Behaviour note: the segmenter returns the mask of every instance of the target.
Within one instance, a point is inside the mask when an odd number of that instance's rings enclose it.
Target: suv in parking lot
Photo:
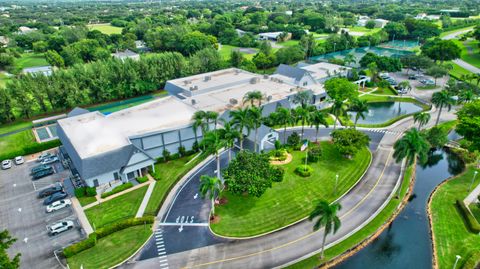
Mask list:
[[[10,160],[6,160],[2,161],[2,169],[4,170],[8,169],[12,167],[12,161]]]
[[[46,152],[48,153],[43,153],[37,158],[37,162],[40,162],[47,158],[53,157],[54,155],[50,153]]]
[[[57,192],[59,192],[63,191],[63,188],[61,184],[57,184],[53,186],[42,190],[38,193],[38,198],[43,198],[51,195]]]
[[[52,167],[51,167],[48,169],[39,171],[33,174],[33,180],[37,180],[41,178],[45,177],[54,173],[54,171]]]
[[[53,156],[51,157],[45,158],[40,162],[45,165],[47,164],[51,164],[58,161],[59,160],[57,156]]]
[[[52,225],[47,228],[48,230],[49,235],[51,235],[53,236],[65,231],[69,230],[74,227],[74,225],[73,221],[61,221],[63,222],[59,222]]]
[[[43,204],[45,205],[49,205],[53,203],[54,202],[61,200],[67,197],[69,195],[66,192],[62,191],[60,192],[56,192],[52,194],[44,200]]]
[[[52,168],[51,166],[47,165],[41,165],[43,164],[35,166],[31,170],[31,174],[35,174],[36,173],[44,170],[48,170]]]

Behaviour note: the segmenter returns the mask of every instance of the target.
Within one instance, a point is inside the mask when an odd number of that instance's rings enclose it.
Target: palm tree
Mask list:
[[[338,203],[334,203],[330,205],[327,201],[321,199],[317,204],[313,211],[310,213],[309,218],[310,221],[318,217],[314,225],[313,230],[316,231],[323,227],[325,228],[323,236],[321,251],[320,259],[323,259],[324,255],[324,249],[327,235],[331,233],[335,234],[340,227],[341,223],[339,216],[338,218],[338,213],[342,206]]]
[[[287,126],[293,124],[294,120],[291,110],[283,107],[278,107],[276,110],[277,116],[278,114],[277,120],[277,124],[282,125],[284,128],[283,137],[284,135],[284,140],[283,144],[286,144],[286,137],[287,139],[286,130]]]
[[[241,136],[240,132],[236,129],[233,127],[231,123],[224,120],[223,123],[224,128],[218,130],[220,138],[221,139],[225,141],[225,146],[229,149],[228,156],[228,160],[230,163],[231,159],[231,152],[234,146],[235,140],[240,138]]]
[[[356,63],[356,56],[352,53],[347,54],[344,58],[344,62],[346,66],[347,64],[347,66],[351,63]]]
[[[254,128],[255,131],[254,152],[257,152],[258,129],[262,124],[262,117],[263,107],[253,107],[249,109],[249,116],[251,123],[251,127]]]
[[[320,126],[321,125],[326,126],[324,127],[328,128],[328,123],[326,119],[329,116],[325,113],[319,110],[315,110],[311,112],[310,111],[309,120],[311,126],[315,126],[316,131],[315,142],[318,142],[318,134]]]
[[[232,119],[231,121],[234,127],[238,129],[240,133],[240,149],[243,150],[244,133],[244,129],[245,130],[247,137],[250,133],[251,129],[251,121],[249,117],[249,109],[247,108],[240,108],[237,110],[230,111],[230,116]]]
[[[214,130],[218,129],[217,128],[217,123],[219,116],[218,112],[211,111],[207,111],[206,113],[206,117],[208,128],[210,128],[210,123],[213,123],[214,125]]]
[[[243,103],[251,102],[250,103],[253,108],[255,100],[256,101],[258,101],[258,106],[261,106],[263,95],[260,91],[250,91],[246,93],[243,98]]]
[[[336,128],[337,121],[339,116],[341,116],[345,115],[346,111],[346,106],[344,102],[340,100],[334,100],[331,109],[332,114],[335,116],[334,127],[334,131]]]
[[[312,97],[312,93],[310,91],[304,90],[305,91],[300,91],[295,94],[292,101],[295,104],[299,104],[303,107],[305,108],[307,106],[308,102],[311,98]]]
[[[475,93],[471,90],[464,90],[460,93],[459,97],[459,101],[463,103],[467,103],[475,99]]]
[[[418,127],[419,131],[423,125],[424,126],[430,121],[431,117],[431,116],[429,113],[425,112],[418,112],[413,115],[413,118],[415,123],[418,122],[419,124],[419,129]]]
[[[452,97],[452,95],[446,90],[441,90],[443,91],[435,92],[432,96],[432,103],[436,105],[439,110],[435,125],[438,125],[441,113],[443,108],[446,107],[449,112],[451,108],[455,101]]]
[[[211,177],[206,175],[202,175],[200,178],[200,183],[199,190],[202,198],[204,198],[207,194],[209,195],[209,199],[211,199],[211,214],[213,217],[215,210],[215,199],[216,195],[219,195],[222,189],[222,184],[218,177]]]
[[[294,111],[295,119],[296,117],[296,122],[301,121],[302,128],[301,131],[301,137],[303,137],[304,133],[304,127],[306,122],[308,122],[309,118],[310,115],[308,110],[306,109],[308,108],[303,107],[299,106],[301,107],[297,107]]]
[[[360,118],[365,119],[365,113],[368,113],[369,109],[367,100],[353,99],[352,102],[349,107],[349,110],[356,113],[355,115],[354,128],[356,129],[357,122]]]
[[[196,111],[192,117],[193,123],[192,127],[194,132],[195,138],[195,142],[198,143],[198,136],[197,132],[199,127],[201,127],[202,133],[203,135],[205,132],[205,123],[206,113],[203,111]]]
[[[226,146],[226,141],[219,136],[217,131],[210,131],[205,134],[200,144],[201,144],[208,153],[214,154],[216,159],[217,175],[218,178],[221,178],[220,171],[220,157],[219,153],[222,148]]]

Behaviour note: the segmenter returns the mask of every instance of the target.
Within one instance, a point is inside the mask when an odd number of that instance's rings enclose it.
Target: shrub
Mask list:
[[[296,167],[295,172],[298,175],[302,177],[307,177],[311,176],[312,172],[314,171],[312,167],[308,165],[300,165]]]
[[[69,258],[83,251],[93,247],[96,243],[96,233],[91,233],[88,238],[77,243],[69,246],[64,249],[63,251],[65,258]]]
[[[179,153],[175,153],[175,154],[170,155],[169,160],[176,160],[180,158],[181,157]]]
[[[171,153],[166,149],[164,150],[163,150],[162,154],[164,162],[167,162],[170,158]]]
[[[313,163],[318,162],[322,154],[322,150],[320,146],[316,145],[318,146],[314,146],[309,149],[307,155],[307,161]]]
[[[86,187],[79,187],[81,188],[76,188],[74,191],[76,197],[79,198],[84,197],[86,194]]]
[[[91,197],[95,196],[97,195],[96,188],[94,187],[86,187],[86,196]]]
[[[478,233],[476,234],[480,233],[480,225],[476,218],[472,215],[471,211],[470,211],[462,200],[456,200],[456,203],[460,210],[471,232]]]
[[[179,148],[178,146],[178,151],[179,155],[183,157],[184,156],[186,156],[186,150],[184,146],[180,146]]]
[[[274,150],[269,153],[270,155],[270,160],[277,161],[284,161],[286,160],[288,155],[287,156],[287,151],[284,149],[277,149],[279,150]]]
[[[297,132],[293,132],[287,139],[287,144],[292,147],[295,148],[299,146],[300,142],[300,137],[298,133]]]
[[[125,183],[116,187],[111,191],[102,193],[101,196],[101,198],[105,198],[112,195],[120,192],[130,188],[133,187],[133,184],[130,182],[126,183]]]
[[[144,177],[138,177],[137,180],[140,184],[144,183],[148,181],[148,177],[146,176],[142,176]]]
[[[284,176],[285,172],[286,171],[282,168],[284,167],[277,167],[271,172],[273,173],[272,180],[272,181],[276,182],[280,182],[283,181]]]
[[[195,141],[192,146],[192,150],[195,152],[198,152],[199,150],[199,145],[198,141]]]

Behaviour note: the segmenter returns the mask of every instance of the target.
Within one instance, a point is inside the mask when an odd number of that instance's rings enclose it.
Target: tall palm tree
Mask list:
[[[241,136],[240,132],[236,129],[233,127],[231,123],[224,120],[223,123],[224,128],[218,130],[220,138],[221,139],[225,141],[225,145],[229,150],[228,155],[228,159],[230,163],[231,160],[231,152],[234,146],[235,140],[240,138]]]
[[[352,63],[356,63],[356,56],[352,53],[347,54],[344,58],[344,62],[346,66],[347,64],[347,66]]]
[[[262,117],[263,107],[253,107],[249,109],[249,117],[251,122],[251,126],[255,131],[254,152],[257,152],[258,131],[258,130],[262,124],[263,119]]]
[[[357,123],[360,118],[365,119],[366,113],[368,113],[369,109],[367,100],[353,99],[349,107],[349,110],[356,113],[355,115],[354,126],[355,130],[356,128]]]
[[[284,128],[283,137],[284,135],[284,140],[283,144],[286,144],[286,137],[287,139],[286,130],[287,126],[293,124],[294,120],[291,110],[283,107],[278,107],[276,110],[277,116],[278,114],[277,120],[277,124],[282,125]]]
[[[256,101],[258,102],[258,106],[261,106],[263,97],[263,94],[259,91],[250,91],[246,93],[243,98],[243,103],[248,103],[249,101],[252,107],[254,106],[254,102]]]
[[[311,221],[316,218],[318,218],[315,223],[313,228],[315,232],[324,226],[324,231],[322,243],[321,252],[320,258],[323,259],[324,255],[324,249],[327,235],[333,233],[331,234],[335,234],[340,227],[341,223],[340,218],[337,216],[342,206],[338,203],[334,203],[330,205],[327,201],[322,200],[317,203],[314,209],[309,216],[309,220]]]
[[[198,136],[197,132],[199,127],[201,128],[203,135],[205,132],[205,123],[206,113],[203,111],[196,111],[192,117],[193,123],[192,128],[194,132],[195,138],[195,142],[198,143]]]
[[[345,115],[346,111],[346,105],[343,101],[339,100],[334,100],[331,109],[332,114],[335,116],[334,127],[334,131],[336,128],[338,117]]]
[[[449,112],[451,108],[455,101],[452,97],[451,93],[450,92],[446,90],[441,90],[443,91],[435,92],[432,96],[432,103],[436,105],[439,110],[435,125],[438,125],[441,113],[443,108],[446,107]]]
[[[475,93],[471,90],[463,90],[459,95],[459,101],[463,103],[467,103],[475,99]]]
[[[309,115],[309,110],[305,107],[299,106],[301,107],[298,107],[294,110],[295,122],[301,121],[302,128],[301,131],[301,137],[303,137],[304,133],[304,127],[307,122],[308,122],[310,114]]]
[[[424,126],[430,121],[431,117],[430,113],[424,112],[418,112],[413,115],[413,118],[415,123],[418,122],[419,124],[419,130]]]
[[[232,121],[233,126],[239,130],[240,134],[240,149],[243,150],[243,147],[244,135],[249,135],[251,130],[251,121],[249,117],[249,109],[247,108],[239,108],[238,110],[234,110],[230,111],[231,123]],[[243,134],[245,130],[246,134]]]
[[[222,148],[226,146],[226,141],[219,136],[217,131],[210,131],[205,134],[200,144],[204,147],[205,151],[206,151],[211,154],[214,154],[216,159],[217,175],[218,178],[221,178],[220,169],[220,157],[219,153]]]
[[[222,189],[222,184],[218,177],[211,177],[206,175],[202,175],[200,178],[200,182],[199,191],[202,198],[204,198],[207,194],[209,195],[209,199],[211,199],[211,214],[213,217],[215,210],[215,197],[220,194],[220,193]]]
[[[303,107],[305,108],[307,106],[308,102],[312,97],[312,93],[310,91],[304,90],[305,91],[300,91],[296,93],[293,97],[292,102],[295,104],[299,104]]]
[[[318,134],[320,126],[321,125],[326,126],[324,127],[328,128],[328,124],[327,119],[328,115],[325,113],[319,110],[315,110],[311,112],[310,111],[309,121],[311,125],[311,126],[315,126],[316,131],[315,142],[318,142]]]
[[[214,125],[214,130],[218,129],[217,128],[217,124],[219,117],[219,116],[218,112],[211,111],[207,111],[206,114],[206,116],[208,128],[210,128],[210,123],[213,123]]]

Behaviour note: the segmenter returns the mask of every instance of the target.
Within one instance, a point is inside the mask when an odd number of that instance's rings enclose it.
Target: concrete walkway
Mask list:
[[[92,233],[93,233],[94,230],[93,229],[89,222],[79,201],[76,197],[72,197],[71,199],[72,203],[72,208],[73,208],[82,227],[86,233],[88,235]]]
[[[480,73],[480,68],[478,68],[460,59],[455,59],[457,60],[453,60],[454,63],[467,70],[473,73]]]
[[[137,212],[135,217],[138,218],[142,217],[148,204],[150,198],[155,186],[156,182],[153,177],[149,174],[147,174],[150,184],[145,194],[141,204]]]

